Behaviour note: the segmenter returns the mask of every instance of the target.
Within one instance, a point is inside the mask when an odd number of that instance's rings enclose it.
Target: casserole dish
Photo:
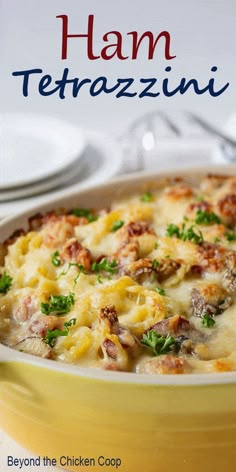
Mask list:
[[[34,357],[0,345],[0,370],[1,374],[0,389],[0,425],[11,436],[34,454],[56,458],[58,465],[70,470],[112,470],[116,468],[125,472],[132,472],[139,470],[149,472],[164,472],[174,469],[178,471],[220,471],[227,463],[227,471],[233,471],[236,458],[236,373],[232,372],[218,374],[170,375],[141,375],[84,368]],[[170,173],[161,172],[156,176],[149,173],[123,177],[102,186],[80,191],[75,194],[67,194],[56,200],[50,200],[47,204],[14,218],[10,218],[1,223],[1,240],[3,241],[18,228],[26,228],[29,217],[39,211],[44,213],[53,209],[63,207],[68,209],[76,206],[102,208],[115,197],[144,190],[147,182],[154,182],[160,177],[174,177],[180,174],[176,169]],[[181,172],[181,177],[204,175],[213,169],[199,168]],[[214,169],[214,173],[235,175],[235,166]]]

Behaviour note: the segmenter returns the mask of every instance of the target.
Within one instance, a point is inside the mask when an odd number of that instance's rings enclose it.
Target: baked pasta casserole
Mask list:
[[[38,214],[30,218],[28,231],[19,229],[0,246],[0,339],[3,344],[24,352],[85,367],[92,367],[110,370],[152,374],[172,374],[222,372],[236,370],[236,177],[210,175],[200,179],[196,183],[178,178],[166,179],[147,185],[144,191],[112,202],[108,208],[99,210],[77,207],[67,211],[54,211],[44,215]]]

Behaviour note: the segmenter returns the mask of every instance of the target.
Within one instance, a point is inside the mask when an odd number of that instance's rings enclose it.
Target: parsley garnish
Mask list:
[[[69,312],[71,308],[74,304],[75,303],[74,298],[74,293],[69,292],[69,295],[51,295],[49,301],[49,303],[41,303],[41,310],[43,314],[48,315],[51,313],[53,313],[58,316],[63,315]]]
[[[231,232],[230,234],[230,232],[226,232],[225,235],[226,238],[229,242],[236,241],[236,234],[235,232]]]
[[[153,197],[152,193],[147,191],[148,192],[143,193],[140,198],[141,201],[146,203],[152,201],[153,199]]]
[[[215,224],[220,224],[221,222],[221,220],[218,215],[217,216],[214,212],[210,212],[204,211],[199,209],[196,214],[196,218],[195,220],[196,224],[200,224],[207,225],[217,223]]]
[[[97,273],[101,271],[103,271],[113,274],[117,272],[117,268],[118,264],[116,260],[114,260],[110,262],[108,262],[106,258],[104,258],[99,262],[95,262],[93,263],[91,268],[93,272]]]
[[[0,277],[0,293],[2,293],[6,294],[7,292],[10,288],[12,284],[12,280],[13,280],[11,276],[10,276],[4,271],[2,275]]]
[[[121,228],[124,224],[124,221],[120,220],[116,221],[115,221],[112,226],[111,231],[114,232]]]
[[[78,217],[83,217],[87,218],[89,223],[90,223],[97,220],[98,218],[98,216],[93,214],[89,209],[78,208],[74,208],[71,213]]]
[[[191,228],[186,229],[183,227],[181,234],[181,239],[184,241],[190,240],[197,244],[198,244],[201,242],[203,242],[203,236],[201,231],[197,228],[194,231],[194,226],[189,227]],[[198,232],[195,231],[197,230]]]
[[[60,256],[58,251],[54,252],[51,256],[51,260],[53,265],[56,266],[56,267],[61,265],[61,261]]]
[[[61,277],[67,275],[71,267],[77,267],[79,271],[77,276],[75,277],[74,282],[76,284],[81,273],[85,273],[85,269],[83,265],[78,263],[69,263],[67,269],[59,274],[56,280],[57,280]]]
[[[214,326],[216,322],[215,321],[208,313],[204,313],[202,317],[202,321],[201,323],[203,327],[207,327],[209,328]]]
[[[156,286],[155,291],[160,295],[165,296],[166,294],[165,290],[161,288],[157,287]]]
[[[182,224],[182,226],[180,229],[177,225],[173,224],[168,224],[166,232],[167,236],[171,237],[175,236],[179,239],[183,240],[184,241],[188,241],[186,240],[192,241],[197,244],[203,242],[203,237],[202,233],[199,228],[198,228],[193,225],[188,228],[187,229],[185,224]]]
[[[44,339],[45,343],[50,345],[50,347],[54,347],[55,343],[57,337],[62,336],[67,336],[69,332],[69,329],[71,326],[76,324],[76,318],[73,318],[67,322],[64,323],[65,329],[65,330],[56,329],[52,330],[48,329],[46,332],[45,338]]]
[[[167,236],[171,237],[176,236],[178,238],[180,238],[180,231],[181,231],[179,227],[177,225],[170,223],[167,227],[167,228],[166,232]]]
[[[154,330],[150,330],[145,335],[144,333],[142,338],[141,343],[151,348],[156,356],[168,353],[171,349],[171,347],[175,345],[177,340],[168,334],[167,336],[164,336]]]
[[[76,324],[76,318],[73,318],[68,321],[64,323],[64,325],[67,329],[68,328]]]
[[[220,239],[217,237],[214,238],[214,243],[216,243],[220,242]]]
[[[155,269],[158,267],[159,263],[155,258],[152,262],[152,266],[154,270]]]
[[[68,331],[66,328],[65,330],[55,329],[54,330],[48,329],[46,332],[44,340],[46,344],[47,344],[51,347],[54,347],[55,343],[57,337],[62,336],[66,336],[68,335]]]

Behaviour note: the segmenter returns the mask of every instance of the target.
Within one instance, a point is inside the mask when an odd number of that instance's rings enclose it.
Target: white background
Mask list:
[[[236,4],[234,0],[170,0],[166,2],[159,0],[118,0],[0,0],[0,19],[1,23],[0,36],[0,76],[1,80],[0,101],[2,111],[30,111],[55,115],[87,127],[119,134],[133,118],[148,110],[158,109],[173,110],[190,109],[219,124],[223,123],[236,107],[235,49],[236,39]],[[69,97],[60,101],[57,96],[41,97],[37,91],[37,80],[33,81],[28,99],[21,96],[21,78],[11,77],[13,71],[38,67],[51,74],[55,80],[60,79],[63,68],[70,67],[71,76],[95,78],[101,75],[107,75],[111,80],[120,77],[158,77],[163,78],[165,65],[172,65],[171,79],[176,86],[182,77],[199,78],[201,86],[206,85],[211,75],[210,68],[218,65],[217,82],[220,87],[229,81],[231,87],[218,98],[213,98],[206,94],[198,97],[192,90],[182,96],[149,98],[124,98],[118,99],[110,95],[91,98],[86,88],[77,98]],[[87,19],[89,14],[95,14],[94,35],[94,50],[99,53],[102,43],[102,35],[111,30],[118,30],[124,34],[124,53],[130,54],[130,38],[126,36],[127,32],[137,30],[140,34],[148,30],[156,34],[163,30],[170,31],[172,41],[171,50],[178,58],[167,62],[163,61],[163,49],[161,42],[153,61],[146,60],[147,54],[144,47],[140,48],[140,57],[135,61],[103,60],[87,61],[85,39],[69,39],[68,61],[61,61],[61,21],[55,16],[66,13],[69,17],[69,32],[74,33],[85,33],[87,28]]]

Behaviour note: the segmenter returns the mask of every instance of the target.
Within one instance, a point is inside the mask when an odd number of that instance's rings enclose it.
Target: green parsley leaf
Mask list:
[[[234,232],[226,232],[225,235],[226,238],[229,242],[236,241],[236,233]]]
[[[215,237],[214,239],[214,243],[217,243],[221,241],[218,237]]]
[[[49,303],[41,303],[41,310],[43,314],[48,315],[51,313],[53,313],[57,316],[63,315],[69,312],[71,308],[74,304],[75,303],[74,298],[74,293],[69,292],[69,295],[51,295],[49,301]]]
[[[85,269],[83,265],[81,264],[76,264],[76,268],[77,267],[79,271],[77,275],[74,279],[74,284],[76,285],[77,282],[79,278],[81,273],[85,273]]]
[[[12,284],[13,278],[10,276],[4,271],[0,277],[0,293],[2,293],[6,294],[7,292],[10,288]]]
[[[155,269],[158,267],[159,263],[155,258],[152,262],[152,266],[154,270]]]
[[[54,347],[55,343],[57,337],[62,336],[66,336],[68,335],[68,331],[66,328],[65,330],[55,329],[54,330],[48,329],[46,332],[44,340],[46,344],[47,344],[51,347]]]
[[[166,235],[170,237],[177,236],[175,237],[180,238],[180,228],[176,225],[171,223],[167,226]]]
[[[75,325],[76,323],[76,318],[73,318],[68,321],[64,323],[64,325],[67,329],[68,328]]]
[[[152,350],[156,356],[170,352],[171,348],[176,344],[176,339],[169,335],[165,336],[164,336],[154,330],[150,330],[145,335],[144,333],[142,338],[141,343],[147,346],[152,349]]]
[[[140,198],[141,201],[147,203],[152,201],[153,200],[153,196],[152,193],[147,191],[148,192],[143,193]]]
[[[192,241],[197,244],[203,242],[203,236],[201,231],[197,228],[194,231],[194,226],[191,226],[191,227],[187,229],[183,228],[181,235],[181,239],[184,241],[188,241],[186,240]],[[199,232],[196,232],[197,231]]]
[[[56,279],[57,280],[61,277],[67,275],[71,267],[77,267],[79,272],[78,271],[78,275],[75,277],[74,282],[76,284],[81,273],[85,273],[85,269],[83,265],[78,263],[69,263],[67,268],[66,270],[61,272]]]
[[[209,212],[202,210],[198,210],[196,214],[195,223],[198,224],[207,225],[217,223],[215,224],[220,224],[221,222],[221,220],[218,215],[217,215],[213,212]]]
[[[57,337],[62,336],[68,336],[69,330],[70,327],[76,324],[76,318],[72,318],[72,319],[64,323],[65,329],[66,330],[54,329],[55,330],[48,329],[46,332],[45,337],[44,339],[45,343],[50,345],[50,347],[54,347],[55,343]]]
[[[182,226],[180,229],[177,225],[173,224],[168,224],[166,232],[167,236],[171,237],[175,236],[179,239],[183,240],[184,241],[188,241],[186,240],[192,241],[197,244],[203,242],[203,237],[202,233],[199,228],[198,228],[193,225],[188,228],[187,229],[185,224],[182,224]]]
[[[209,328],[214,326],[216,322],[215,321],[208,313],[204,313],[202,317],[202,321],[201,323],[203,327],[205,327]]]
[[[101,275],[98,275],[97,278],[98,283],[102,284],[103,282],[102,283],[102,279]]]
[[[111,231],[114,232],[121,228],[124,224],[124,221],[120,220],[116,221],[115,221],[112,226]]]
[[[166,294],[165,290],[161,288],[157,287],[156,286],[155,291],[160,295],[165,296]]]
[[[51,260],[53,265],[56,266],[56,267],[61,265],[61,263],[60,256],[58,251],[54,252],[51,256]]]
[[[159,243],[157,242],[155,242],[154,247],[154,249],[157,249],[159,247]]]
[[[83,217],[87,218],[89,223],[90,223],[97,220],[98,218],[98,216],[93,214],[89,209],[78,208],[74,208],[71,213],[78,217]]]
[[[101,271],[103,271],[113,274],[117,272],[117,268],[118,264],[116,260],[114,260],[110,262],[108,262],[106,258],[104,258],[99,262],[95,262],[93,263],[91,268],[93,272],[97,273]]]

